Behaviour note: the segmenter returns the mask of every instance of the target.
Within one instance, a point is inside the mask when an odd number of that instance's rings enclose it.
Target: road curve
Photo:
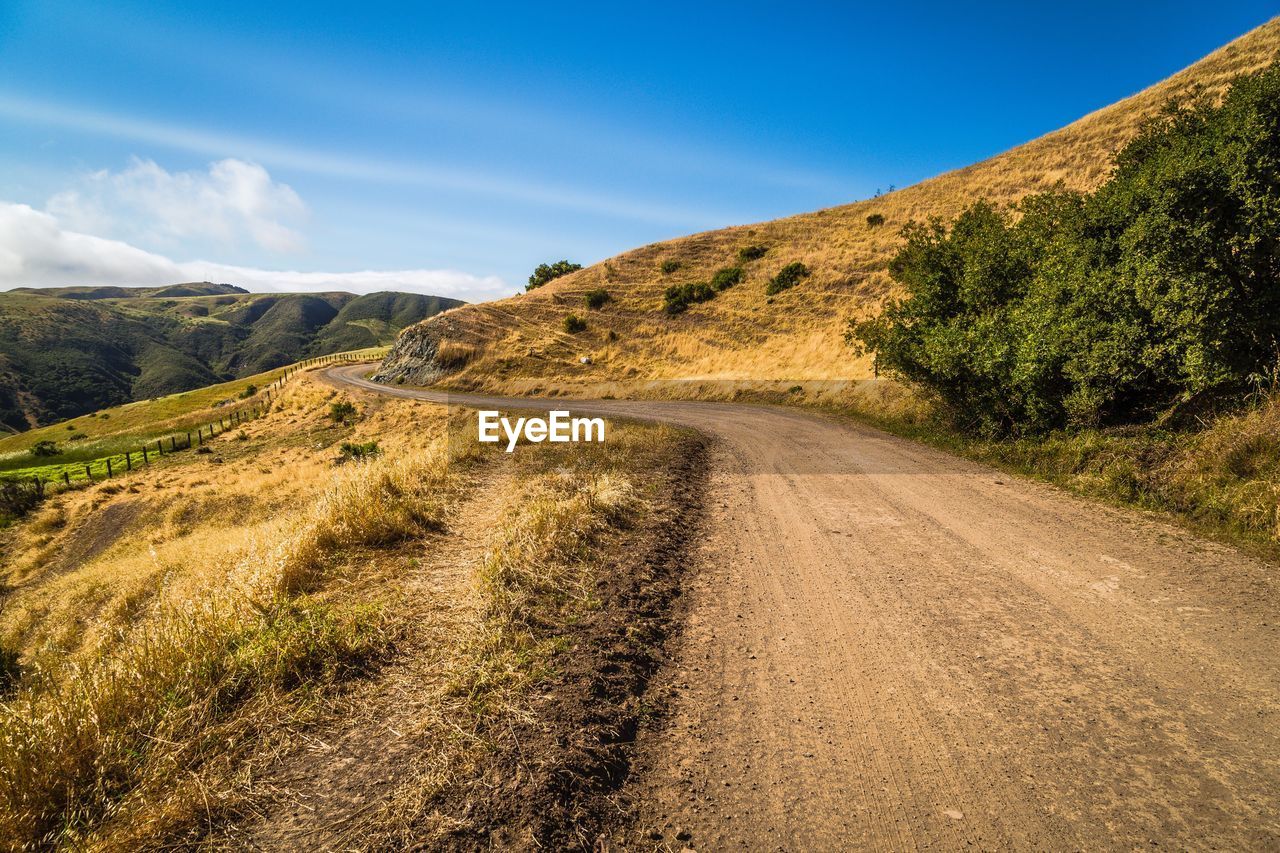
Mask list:
[[[496,408],[560,408],[672,422],[700,429],[716,439],[706,533],[699,547],[682,644],[668,677],[675,697],[664,729],[641,738],[632,787],[656,844],[704,849],[1121,848],[1276,848],[1280,841],[1280,587],[1274,567],[1137,513],[1103,507],[874,430],[799,411],[699,402],[519,400],[445,394],[371,384],[358,366],[329,369],[328,379],[383,394]]]

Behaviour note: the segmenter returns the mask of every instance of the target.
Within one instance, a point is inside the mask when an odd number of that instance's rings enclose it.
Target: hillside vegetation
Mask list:
[[[256,374],[310,357],[390,343],[401,328],[461,303],[440,297],[399,293],[250,294],[231,286],[202,283],[153,288],[86,287],[43,290],[27,288],[0,294],[0,428],[23,430],[137,400],[148,399]]]
[[[901,230],[911,220],[952,219],[981,198],[998,205],[1018,202],[1024,195],[1058,188],[1090,192],[1107,180],[1114,154],[1173,98],[1200,94],[1219,98],[1235,77],[1267,67],[1280,49],[1280,23],[1271,21],[1165,81],[1050,134],[980,163],[874,199],[766,223],[728,228],[646,246],[552,280],[530,292],[510,299],[466,307],[407,330],[384,366],[384,377],[425,383],[447,377],[450,385],[520,393],[557,390],[606,393],[623,381],[632,393],[645,381],[655,382],[654,393],[684,393],[668,380],[754,380],[777,383],[824,381],[829,394],[874,374],[869,357],[858,357],[841,342],[848,319],[872,316],[895,290],[887,266],[902,245]],[[703,300],[685,300],[688,310],[665,311],[664,293],[674,285],[709,284],[719,270],[740,270],[736,283]],[[586,331],[565,333],[564,317],[583,311],[585,294],[603,288],[610,300],[591,314]],[[771,295],[765,292],[783,269],[799,262],[810,275]]]
[[[518,448],[512,455],[474,442],[475,426],[457,412],[418,402],[346,395],[303,373],[275,398],[267,415],[210,441],[211,454],[189,455],[106,482],[58,493],[0,536],[0,849],[152,849],[171,846],[398,849],[407,844],[468,848],[505,846],[563,848],[581,797],[606,793],[619,759],[616,732],[634,726],[640,705],[633,700],[662,638],[671,567],[650,550],[673,548],[664,526],[688,527],[671,495],[691,488],[699,440],[669,428],[613,424],[607,449]],[[297,827],[295,797],[306,799],[314,820]],[[343,754],[313,747],[345,737]]]
[[[854,324],[850,336],[875,354],[877,365],[925,390],[958,428],[990,435],[1042,432],[1051,428],[1143,423],[1189,409],[1202,413],[1273,384],[1280,357],[1280,66],[1237,80],[1219,106],[1206,100],[1174,107],[1150,124],[1118,154],[1113,175],[1092,194],[1058,190],[1028,196],[1010,213],[980,201],[951,223],[938,220],[906,230],[906,244],[891,265],[891,275],[905,293],[876,318]]]

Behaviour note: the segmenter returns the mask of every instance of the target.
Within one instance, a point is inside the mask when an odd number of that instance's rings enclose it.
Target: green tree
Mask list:
[[[551,264],[540,264],[530,276],[526,288],[527,292],[540,287],[557,278],[578,270],[582,269],[581,265],[565,260],[561,260]]]

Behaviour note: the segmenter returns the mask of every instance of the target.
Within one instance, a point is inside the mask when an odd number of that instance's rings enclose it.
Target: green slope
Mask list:
[[[135,400],[148,399],[260,373],[307,357],[389,343],[401,329],[461,302],[438,297],[398,293],[251,294],[229,285],[192,283],[153,288],[77,287],[49,289],[21,288],[0,294],[0,429],[20,431]]]

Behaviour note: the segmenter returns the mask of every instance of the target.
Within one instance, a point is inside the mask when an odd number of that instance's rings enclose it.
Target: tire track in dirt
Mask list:
[[[512,410],[560,408],[673,422],[701,430],[718,440],[705,533],[689,592],[687,625],[666,677],[670,708],[658,727],[641,733],[628,796],[638,809],[639,844],[716,849],[945,848],[1268,847],[1280,845],[1280,596],[1274,567],[1141,514],[1104,507],[870,429],[792,410],[698,402],[533,400],[454,395],[377,385],[362,378],[363,367],[328,370],[330,379],[402,397]]]

